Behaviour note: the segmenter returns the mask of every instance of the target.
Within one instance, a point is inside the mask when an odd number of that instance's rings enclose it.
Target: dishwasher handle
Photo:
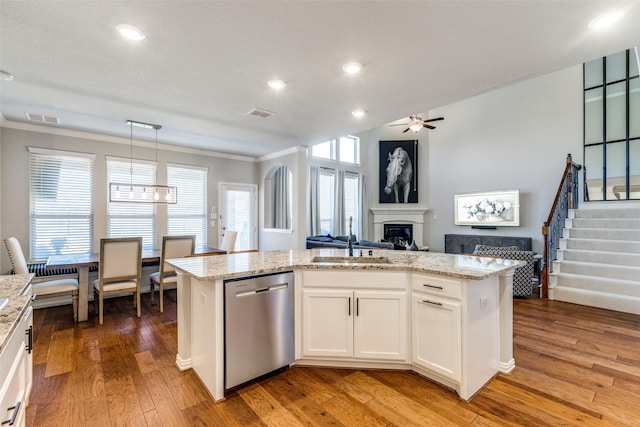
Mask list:
[[[273,285],[265,287],[259,288],[253,290],[237,292],[235,295],[237,298],[254,295],[269,292],[275,291],[288,288],[288,283],[281,283],[279,284]]]

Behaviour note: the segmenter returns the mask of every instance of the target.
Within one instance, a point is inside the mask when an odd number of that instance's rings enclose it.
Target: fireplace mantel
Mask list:
[[[424,207],[409,207],[405,205],[403,206],[384,207],[376,208],[369,208],[373,215],[374,235],[374,239],[378,241],[383,238],[383,224],[388,223],[413,224],[413,236],[415,241],[418,246],[424,246],[424,216],[428,209]]]

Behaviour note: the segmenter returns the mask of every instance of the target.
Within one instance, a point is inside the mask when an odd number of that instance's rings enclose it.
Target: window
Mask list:
[[[207,169],[187,166],[167,164],[167,179],[168,185],[177,187],[178,197],[178,203],[167,205],[168,225],[167,235],[196,235],[196,246],[207,245],[207,224],[208,220],[207,199]]]
[[[360,197],[359,184],[359,174],[346,172],[344,178],[343,188],[344,194],[344,229],[348,235],[349,225],[349,218],[353,217],[352,229],[355,234],[359,234],[357,232],[360,228],[359,220],[360,216],[359,201]]]
[[[346,163],[359,164],[359,138],[351,136],[346,137],[341,137],[339,140],[339,161]]]
[[[345,136],[336,140],[332,140],[317,144],[311,147],[311,156],[320,159],[336,161],[342,163],[348,163],[356,165],[360,165],[359,152],[359,138],[352,136]]]
[[[30,260],[46,260],[50,255],[91,252],[93,244],[93,168],[95,156],[87,154],[56,151],[30,147]]]
[[[326,168],[321,168],[319,172],[319,190],[318,199],[321,234],[325,235],[334,233],[334,220],[335,182],[335,170]]]
[[[107,211],[107,232],[109,237],[118,237],[143,236],[143,249],[151,250],[156,248],[156,205],[149,203],[108,202]],[[126,184],[132,182],[139,184],[155,185],[156,166],[154,162],[150,162],[120,158],[107,157],[107,183],[120,183],[124,184],[122,191],[127,191]]]
[[[311,159],[309,198],[312,212],[308,219],[308,235],[321,234],[346,235],[349,231],[349,222],[352,217],[352,232],[360,238],[365,238],[366,227],[362,224],[363,200],[362,194],[364,183],[364,177],[359,172],[360,155],[359,150],[359,138],[351,135],[312,146],[310,151]]]
[[[588,62],[583,65],[584,96],[584,159],[586,175],[586,190],[584,196],[587,201],[640,199],[640,122],[640,78],[639,73],[640,63],[637,48],[634,48]]]

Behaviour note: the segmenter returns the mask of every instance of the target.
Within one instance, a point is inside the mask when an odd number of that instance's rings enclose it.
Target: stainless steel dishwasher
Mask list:
[[[225,295],[225,390],[231,389],[248,381],[287,366],[294,361],[294,272],[287,272],[239,279],[232,279],[224,281]]]

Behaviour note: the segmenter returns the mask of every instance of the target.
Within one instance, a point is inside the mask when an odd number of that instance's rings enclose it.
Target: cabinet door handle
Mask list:
[[[351,316],[351,297],[349,297],[348,300],[348,316]]]
[[[443,290],[443,287],[441,286],[432,285],[428,284],[423,284],[424,288],[425,287],[434,289]]]
[[[428,300],[424,300],[421,302],[428,304],[439,306],[440,306],[444,305],[442,303]]]
[[[356,298],[356,317],[360,316],[359,315],[359,298]]]
[[[31,324],[28,329],[25,330],[25,334],[27,335],[27,340],[26,349],[29,355],[30,354],[31,354],[33,347],[33,327]]]
[[[5,425],[6,424],[10,426],[14,425],[16,419],[20,409],[21,403],[19,400],[14,407],[10,407],[6,409],[10,410],[14,410],[13,411],[11,418],[2,422],[1,425]]]

